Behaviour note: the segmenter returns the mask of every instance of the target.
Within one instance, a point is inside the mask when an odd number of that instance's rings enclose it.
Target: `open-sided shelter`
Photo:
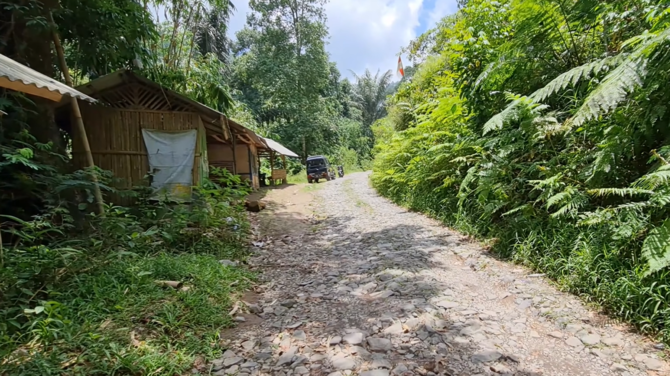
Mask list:
[[[122,70],[91,81],[76,89],[98,100],[98,104],[83,104],[81,109],[95,165],[104,170],[110,170],[129,185],[140,185],[148,175],[153,186],[175,197],[190,196],[191,187],[200,183],[209,176],[210,154],[214,157],[214,167],[224,162],[216,153],[210,153],[208,149],[231,150],[232,171],[249,180],[254,188],[258,187],[257,171],[250,167],[245,170],[246,162],[242,157],[238,163],[236,156],[245,154],[255,161],[258,156],[249,156],[260,143],[255,142],[253,132],[229,120],[220,112],[162,86],[129,70]],[[85,166],[81,149],[75,132],[73,142],[73,157],[75,165],[79,167]],[[71,117],[65,116],[59,121],[66,130]]]
[[[269,158],[270,165],[271,169],[270,184],[273,185],[279,180],[283,184],[287,184],[287,168],[286,157],[299,158],[299,156],[295,153],[279,143],[269,138],[260,137],[265,145],[259,149],[259,156]],[[281,158],[282,164],[282,169],[275,169],[277,158]]]

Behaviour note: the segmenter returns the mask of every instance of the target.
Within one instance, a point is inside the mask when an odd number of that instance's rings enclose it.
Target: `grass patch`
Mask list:
[[[222,349],[218,339],[220,330],[232,326],[233,322],[228,314],[238,293],[248,288],[252,275],[238,268],[221,265],[216,256],[185,254],[180,255],[161,254],[147,257],[126,257],[112,260],[85,273],[77,275],[49,292],[53,300],[40,302],[42,308],[32,314],[32,328],[26,335],[39,340],[39,345],[24,343],[18,338],[2,343],[3,355],[2,374],[25,375],[67,374],[72,375],[115,374],[147,374],[166,375],[183,374],[192,368],[197,357],[213,359],[221,355]],[[182,281],[183,287],[179,289],[157,285],[156,280]]]
[[[237,178],[224,174],[226,189],[211,182],[197,189],[197,199],[188,206],[153,202],[141,197],[133,208],[108,206],[104,216],[86,215],[83,229],[77,229],[68,211],[58,207],[28,221],[13,218],[16,227],[2,235],[12,237],[13,247],[0,261],[0,375],[183,375],[195,368],[204,373],[206,361],[219,357],[224,349],[219,341],[219,331],[234,324],[230,312],[238,296],[251,285],[254,276],[240,268],[219,260],[243,260],[247,254],[248,221],[241,201],[248,192]],[[179,286],[169,287],[164,281],[178,282]]]
[[[308,183],[306,174],[302,171],[301,173],[293,175],[289,175],[287,178],[289,184],[306,184]]]

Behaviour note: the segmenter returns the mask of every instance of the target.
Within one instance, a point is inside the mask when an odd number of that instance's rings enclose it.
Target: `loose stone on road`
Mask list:
[[[670,370],[658,345],[587,309],[576,297],[558,291],[539,275],[520,267],[494,259],[479,245],[422,215],[409,212],[378,196],[370,186],[368,173],[359,173],[315,186],[292,186],[268,192],[268,213],[257,214],[258,240],[264,246],[255,248],[249,263],[262,280],[258,293],[243,297],[248,306],[239,327],[221,335],[228,340],[224,358],[211,363],[214,375],[354,375],[377,376],[402,375],[669,375]],[[276,221],[265,227],[263,221]]]

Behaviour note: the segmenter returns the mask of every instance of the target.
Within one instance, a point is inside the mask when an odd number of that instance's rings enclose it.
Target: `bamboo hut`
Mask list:
[[[227,119],[222,113],[164,87],[130,71],[122,70],[94,80],[76,89],[98,100],[98,104],[84,104],[81,109],[95,165],[102,169],[111,171],[128,186],[141,185],[148,176],[154,188],[176,198],[190,196],[192,186],[200,184],[209,174],[210,162],[214,166],[227,168],[249,180],[253,188],[258,188],[257,170],[245,167],[248,160],[257,160],[257,148],[261,142],[253,132]],[[75,132],[73,143],[73,161],[76,167],[85,167],[84,157]],[[70,114],[65,111],[59,122],[67,130],[71,119]],[[230,150],[232,155],[228,158],[218,158],[226,150]]]

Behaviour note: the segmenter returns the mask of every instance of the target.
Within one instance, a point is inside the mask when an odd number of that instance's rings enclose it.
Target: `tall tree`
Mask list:
[[[159,46],[154,46],[154,50],[163,50],[161,56],[165,65],[173,67],[181,66],[187,69],[194,54],[198,52],[204,54],[212,52],[223,61],[225,57],[227,42],[226,34],[228,22],[235,8],[231,0],[145,0],[145,7],[148,1],[165,7],[165,15],[168,21],[163,27],[169,29],[169,33],[161,33]]]
[[[210,10],[207,15],[197,26],[195,30],[196,41],[198,50],[202,54],[212,53],[216,55],[218,59],[224,62],[228,62],[232,43],[227,36],[228,24],[234,8],[230,2],[228,7],[219,7]]]
[[[218,110],[228,112],[233,106],[225,77],[228,71],[229,53],[229,42],[226,36],[227,25],[234,9],[233,4],[228,0],[153,0],[154,5],[164,5],[166,21],[159,25],[157,43],[151,44],[149,63],[143,68],[143,74],[159,83]]]
[[[11,0],[3,2],[0,14],[0,52],[50,77],[60,79],[60,73],[54,69],[55,56],[52,44],[52,31],[55,26],[66,49],[67,64],[75,71],[90,76],[102,74],[130,65],[137,56],[144,56],[143,41],[151,40],[155,34],[155,28],[147,11],[135,0]],[[34,110],[30,112],[26,120],[33,134],[42,142],[51,142],[55,151],[64,152],[65,142],[53,118],[52,108],[51,104],[36,100]],[[52,15],[56,25],[50,23]]]
[[[331,72],[325,45],[328,34],[325,23],[324,0],[252,0],[249,4],[252,11],[247,20],[247,27],[237,34],[235,77],[235,85],[240,92],[238,97],[243,99],[255,113],[260,123],[294,149],[301,151],[304,137],[308,152],[317,149],[317,145],[324,145],[335,136],[334,127],[328,120],[331,114],[324,98],[328,88]]]
[[[391,82],[392,74],[390,70],[380,75],[379,71],[374,75],[368,70],[361,76],[354,74],[356,81],[353,88],[354,99],[362,111],[362,117],[364,125],[369,128],[375,121],[385,116],[386,112],[384,104],[386,99]]]

